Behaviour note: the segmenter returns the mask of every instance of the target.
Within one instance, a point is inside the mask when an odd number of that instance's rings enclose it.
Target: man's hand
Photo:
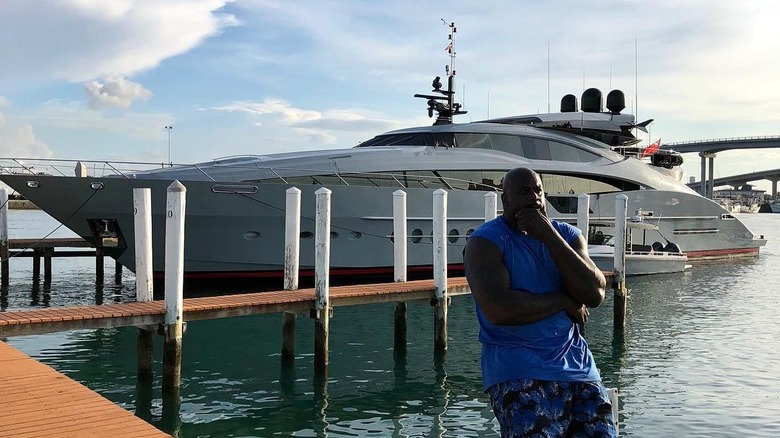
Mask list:
[[[524,234],[537,239],[545,243],[551,236],[555,236],[556,232],[549,219],[540,208],[523,208],[518,211],[515,217],[517,230]]]
[[[566,312],[572,320],[576,323],[580,324],[584,324],[587,320],[589,316],[589,308],[585,305],[579,305],[575,306],[566,308]]]

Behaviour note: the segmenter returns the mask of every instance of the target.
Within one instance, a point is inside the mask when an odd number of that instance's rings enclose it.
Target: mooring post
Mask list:
[[[9,286],[9,259],[8,236],[8,193],[6,188],[2,187],[0,190],[0,286]]]
[[[627,206],[627,196],[621,194],[616,196],[615,213],[615,236],[614,259],[615,279],[613,283],[614,297],[614,319],[613,324],[615,329],[623,330],[625,327],[625,322],[627,307],[627,291],[625,285],[626,247],[626,228]]]
[[[329,302],[329,270],[330,248],[330,206],[331,190],[323,187],[315,191],[316,199],[315,252],[315,307],[314,311],[315,323],[315,334],[314,338],[315,344],[315,374],[326,375],[329,360],[328,355],[330,307]]]
[[[495,219],[497,216],[497,196],[496,192],[487,192],[484,196],[484,214],[485,222]]]
[[[45,247],[42,251],[43,256],[44,274],[44,284],[50,284],[52,280],[52,265],[53,247]]]
[[[164,412],[168,411],[171,415],[178,414],[180,403],[180,393],[183,323],[183,283],[184,261],[184,232],[186,187],[176,179],[167,189],[165,260],[165,310],[163,373],[163,398]],[[171,409],[166,409],[166,404],[170,405]]]
[[[134,214],[135,254],[136,288],[136,302],[142,302],[153,301],[152,235],[151,216],[151,188],[133,188]],[[153,375],[153,343],[154,331],[139,327],[137,331],[137,356],[138,364],[137,371],[139,381],[151,383]]]
[[[36,282],[40,280],[41,258],[41,249],[37,248],[33,248],[33,278]]]
[[[434,350],[441,352],[447,350],[447,309],[448,305],[447,284],[447,253],[446,238],[447,216],[447,191],[443,189],[437,189],[433,194],[433,271],[435,289],[434,308]]]
[[[284,290],[297,290],[299,281],[300,226],[301,190],[295,187],[290,187],[286,192],[285,225],[284,283]],[[283,312],[282,342],[281,357],[283,363],[288,363],[294,361],[295,338],[297,318],[297,314],[290,312]]]
[[[578,194],[577,222],[577,226],[581,231],[584,239],[588,243],[589,223],[589,203],[590,199],[589,195],[585,193]]]
[[[394,281],[397,282],[403,282],[407,281],[407,217],[406,192],[402,190],[398,190],[393,193],[393,214]],[[407,337],[407,302],[400,301],[396,303],[394,314],[394,348],[402,350],[406,349]]]
[[[122,271],[123,269],[121,264],[117,261],[115,261],[114,283],[118,285],[121,284],[122,280]]]
[[[104,251],[102,245],[102,243],[98,243],[96,250],[96,261],[95,259],[96,267],[96,283],[102,284],[104,280]]]

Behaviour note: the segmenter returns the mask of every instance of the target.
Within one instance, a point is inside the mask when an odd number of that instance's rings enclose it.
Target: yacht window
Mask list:
[[[462,148],[492,149],[492,143],[489,134],[469,133],[459,133],[455,135],[457,147]]]
[[[565,194],[576,195],[582,193],[607,193],[625,190],[637,189],[637,187],[630,188],[626,187],[622,188],[617,185],[621,182],[596,179],[590,179],[574,176],[550,174],[541,174],[542,181],[546,192],[551,195],[560,194]]]
[[[399,145],[420,146],[449,147],[454,147],[455,143],[453,133],[403,133],[401,134],[392,134],[379,136],[360,144],[355,147],[386,146],[395,146]]]
[[[551,160],[549,141],[535,138],[525,138],[522,144],[523,148],[523,156],[530,159],[543,160]]]
[[[445,179],[453,189],[460,190],[495,191],[497,188],[500,189],[502,179],[505,173],[504,171],[439,171],[440,176]]]
[[[597,159],[599,156],[595,154],[573,146],[553,141],[549,141],[549,147],[552,160],[557,161],[582,162],[589,162]]]

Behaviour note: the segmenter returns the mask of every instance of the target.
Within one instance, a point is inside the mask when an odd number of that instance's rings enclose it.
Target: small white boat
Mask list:
[[[658,233],[665,242],[657,241],[650,245],[645,244],[648,230],[658,232],[658,226],[640,220],[640,221],[627,221],[626,263],[626,276],[672,273],[682,272],[691,267],[688,263],[688,258],[675,243],[669,242]],[[591,258],[602,271],[610,271],[614,270],[614,235],[603,233],[602,228],[611,227],[614,231],[614,223],[591,222],[588,237],[588,251]],[[633,243],[634,230],[641,230],[642,238],[642,244]]]

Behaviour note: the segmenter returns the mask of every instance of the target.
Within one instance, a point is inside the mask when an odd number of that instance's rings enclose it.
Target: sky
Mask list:
[[[456,98],[469,113],[456,119],[461,122],[558,110],[563,94],[580,95],[585,88],[622,89],[626,96],[626,111],[635,113],[638,120],[654,119],[642,143],[780,135],[780,5],[776,1],[654,0],[447,1],[217,0],[1,0],[0,5],[0,157],[169,162],[192,163],[226,156],[351,147],[387,130],[431,124],[424,100],[412,98],[414,93],[429,93],[433,76],[445,77],[449,23],[455,23]],[[780,168],[780,150],[718,153],[715,177]],[[696,154],[685,154],[684,170],[698,179],[701,165]],[[766,180],[756,186],[770,188]]]

